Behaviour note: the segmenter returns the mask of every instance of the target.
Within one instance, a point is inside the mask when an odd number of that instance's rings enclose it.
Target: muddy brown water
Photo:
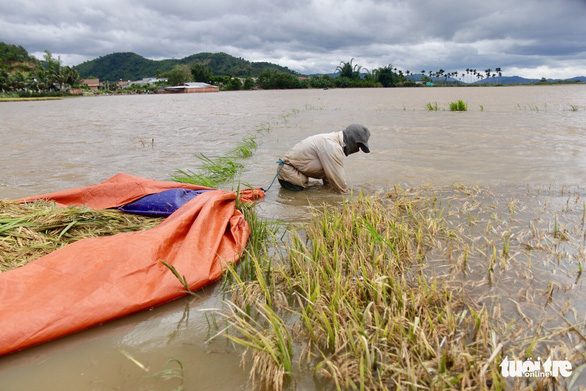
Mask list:
[[[573,196],[584,200],[586,179],[586,86],[564,86],[317,90],[226,92],[211,94],[114,96],[0,104],[0,197],[9,199],[97,183],[121,172],[167,181],[176,169],[195,169],[198,164],[195,153],[212,157],[226,154],[247,135],[256,135],[259,145],[253,156],[242,161],[246,166],[238,179],[255,187],[267,187],[273,178],[277,160],[296,142],[315,133],[337,131],[356,121],[371,129],[371,154],[358,153],[345,158],[346,178],[351,189],[373,192],[398,186],[450,186],[456,183],[498,190],[504,200],[520,200],[542,210],[543,203],[564,208],[568,192],[563,189],[571,189]],[[183,389],[233,390],[249,388],[248,373],[240,365],[240,351],[222,340],[208,340],[222,325],[210,312],[223,301],[216,284],[199,292],[197,298],[189,297],[54,341],[0,358],[0,390],[167,390],[179,387],[179,380],[148,375],[179,367],[173,358],[179,359],[185,369]],[[308,220],[311,204],[340,203],[341,197],[320,186],[298,194],[280,190],[277,182],[257,207],[261,218],[292,223]],[[583,302],[584,286],[560,266],[559,284],[570,285],[581,318],[586,314]],[[468,112],[449,112],[449,103],[460,99],[468,103]],[[308,375],[298,378],[298,389],[320,389]],[[425,104],[438,102],[439,111],[426,111]],[[147,368],[148,372],[128,358],[128,354]],[[581,205],[576,203],[574,213],[579,218]]]

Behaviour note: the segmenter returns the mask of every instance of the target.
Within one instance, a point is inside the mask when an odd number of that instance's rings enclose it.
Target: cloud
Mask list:
[[[501,67],[508,76],[512,70],[528,74],[557,73],[569,77],[578,75],[566,73],[586,68],[586,26],[583,22],[586,6],[585,0],[520,0],[512,1],[448,0],[440,2],[433,0],[215,0],[211,2],[136,0],[105,0],[98,2],[87,0],[14,0],[0,3],[0,41],[21,45],[31,53],[40,55],[47,49],[69,66],[114,52],[134,52],[151,59],[178,58],[205,51],[216,52],[221,51],[253,61],[276,62],[302,73],[331,73],[341,61],[354,61],[368,69],[390,64],[414,72],[422,70],[463,70],[468,67],[481,69]]]

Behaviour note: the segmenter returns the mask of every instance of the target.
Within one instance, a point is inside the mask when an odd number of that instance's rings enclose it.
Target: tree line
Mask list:
[[[0,91],[5,92],[14,91],[22,94],[33,95],[37,94],[46,95],[53,93],[62,93],[70,88],[78,87],[81,80],[79,73],[74,68],[62,65],[60,57],[54,58],[49,51],[45,51],[44,62],[33,59],[28,56],[11,60],[20,64],[10,72],[5,66],[0,69]],[[26,65],[28,61],[34,65]]]
[[[347,62],[343,62],[333,71],[339,75],[334,77],[328,74],[309,77],[305,77],[295,74],[275,70],[265,69],[255,78],[239,78],[232,75],[214,76],[211,70],[207,65],[196,63],[189,65],[178,65],[170,71],[158,75],[158,77],[167,77],[169,85],[176,85],[191,81],[202,82],[219,85],[226,90],[253,89],[253,88],[268,89],[333,88],[368,87],[379,87],[412,86],[416,84],[413,80],[408,80],[402,71],[397,72],[392,65],[378,68],[371,72],[359,65],[354,63],[354,58]]]
[[[448,78],[457,80],[461,82],[466,81],[464,82],[470,83],[474,81],[474,79],[483,80],[486,76],[486,79],[493,78],[498,78],[502,77],[502,67],[497,67],[494,71],[489,68],[483,71],[477,71],[476,69],[468,68],[466,69],[466,73],[462,72],[460,75],[457,71],[451,72],[447,72],[441,68],[439,71],[429,71],[429,76],[426,76],[426,71],[421,69],[421,74],[425,76],[427,81],[437,80],[441,81],[442,77],[446,82]],[[501,81],[497,79],[497,84]],[[406,72],[409,74],[409,71]]]
[[[210,66],[199,61],[198,55],[193,55],[190,63],[177,65],[167,72],[157,72],[157,78],[167,78],[167,85],[180,85],[187,82],[203,82],[219,86],[223,90],[273,89],[328,88],[375,87],[403,87],[419,85],[417,82],[454,83],[492,77],[502,76],[502,68],[486,69],[483,73],[469,67],[465,73],[438,71],[428,71],[422,70],[420,75],[413,74],[408,70],[404,72],[391,64],[377,68],[371,71],[355,63],[353,58],[346,62],[342,61],[334,70],[334,76],[327,74],[309,77],[273,68],[265,68],[255,77],[248,76],[242,77],[239,73],[219,75],[215,74]],[[79,73],[75,68],[62,65],[60,58],[54,58],[49,51],[45,51],[44,61],[40,61],[28,55],[25,49],[19,46],[0,43],[0,92],[12,91],[22,94],[40,94],[63,93],[71,88],[79,87],[81,80]],[[165,85],[149,86],[132,85],[129,91],[154,92]],[[106,91],[114,91],[118,89],[117,83],[106,83]]]

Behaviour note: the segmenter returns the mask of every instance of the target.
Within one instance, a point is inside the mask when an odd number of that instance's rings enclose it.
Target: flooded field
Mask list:
[[[487,303],[492,315],[523,322],[531,329],[561,330],[553,344],[564,344],[583,356],[575,363],[572,387],[586,386],[584,364],[586,307],[582,269],[586,264],[586,88],[582,86],[538,86],[532,87],[440,88],[226,92],[217,94],[105,97],[0,104],[0,199],[10,199],[96,183],[122,172],[166,181],[178,170],[196,170],[200,161],[194,155],[223,156],[246,136],[254,135],[259,145],[253,156],[240,161],[245,167],[237,179],[254,187],[267,187],[275,176],[276,160],[298,141],[312,134],[342,130],[351,123],[362,123],[371,130],[371,154],[356,153],[345,159],[346,179],[354,192],[385,193],[397,187],[431,193],[439,211],[445,211],[451,228],[469,239],[470,261],[465,262],[461,251],[440,246],[426,256],[430,274],[458,276],[454,283],[464,286],[476,301]],[[21,352],[0,358],[0,390],[50,389],[103,390],[169,390],[178,388],[219,390],[250,389],[249,364],[243,370],[240,358],[242,349],[222,338],[210,339],[224,326],[213,310],[222,307],[223,298],[217,285],[201,290],[196,298],[189,297]],[[339,206],[344,198],[318,185],[302,193],[287,192],[275,184],[256,208],[261,219],[297,225],[311,220],[311,204]],[[330,389],[309,374],[297,375],[297,390]],[[449,103],[461,99],[468,104],[469,112],[449,112]],[[427,111],[426,104],[438,102],[439,111]],[[237,185],[230,183],[221,186],[230,190]],[[573,327],[579,332],[567,334]]]

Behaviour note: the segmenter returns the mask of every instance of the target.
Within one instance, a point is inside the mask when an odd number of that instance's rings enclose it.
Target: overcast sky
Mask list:
[[[501,67],[505,76],[564,78],[586,75],[586,0],[272,0],[94,0],[1,0],[0,5],[0,41],[23,46],[30,54],[42,59],[45,49],[61,59],[64,65],[74,65],[115,52],[133,52],[150,59],[181,58],[200,52],[223,52],[252,61],[270,61],[304,74],[334,72],[337,66],[354,58],[354,63],[371,70],[388,64],[413,73],[442,69],[449,72],[472,68],[481,71]]]

